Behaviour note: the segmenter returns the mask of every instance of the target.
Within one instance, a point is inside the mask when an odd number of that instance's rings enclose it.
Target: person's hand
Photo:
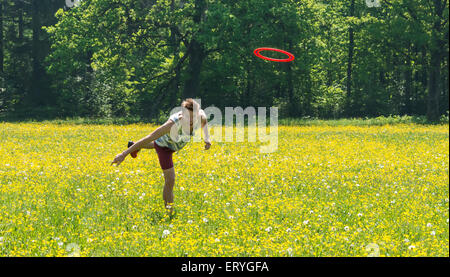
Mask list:
[[[209,141],[205,141],[205,150],[208,150],[211,146],[211,142]]]
[[[124,161],[125,157],[123,154],[123,153],[117,155],[116,156],[111,164],[111,165],[116,164],[118,166]]]

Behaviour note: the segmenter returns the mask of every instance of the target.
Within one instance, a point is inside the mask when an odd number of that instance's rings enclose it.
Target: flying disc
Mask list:
[[[254,50],[254,54],[258,57],[265,60],[277,62],[290,62],[294,60],[295,59],[294,55],[286,51],[280,49],[272,48],[268,48],[264,47],[262,48],[258,48]],[[269,51],[278,52],[284,54],[288,56],[288,58],[284,59],[276,59],[264,56],[259,53],[262,51]]]

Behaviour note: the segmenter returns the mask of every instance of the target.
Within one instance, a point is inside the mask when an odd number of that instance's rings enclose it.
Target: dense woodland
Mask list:
[[[379,7],[369,7],[374,0],[102,0],[83,0],[76,6],[68,7],[65,0],[0,0],[0,118],[127,117],[156,118],[165,115],[185,97],[201,98],[203,107],[214,105],[218,107],[277,106],[281,117],[317,117],[321,118],[372,117],[383,115],[422,115],[432,122],[449,111],[449,6],[447,0],[379,0]],[[253,55],[253,50],[259,47],[275,47],[291,52],[297,57],[292,63],[278,63],[261,60]],[[271,57],[282,58],[279,54],[263,52]]]

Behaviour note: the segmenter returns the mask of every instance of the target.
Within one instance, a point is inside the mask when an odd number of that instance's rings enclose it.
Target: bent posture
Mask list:
[[[209,149],[211,145],[207,124],[207,119],[206,115],[195,100],[188,98],[181,105],[182,111],[171,115],[168,121],[154,131],[149,135],[134,143],[130,141],[128,149],[116,156],[111,164],[115,164],[120,165],[130,153],[132,157],[136,157],[138,152],[142,149],[155,149],[158,156],[159,162],[164,174],[165,182],[163,193],[163,197],[165,206],[169,213],[172,213],[172,205],[174,202],[173,189],[175,182],[175,173],[172,156],[176,152],[182,149],[190,140],[190,138],[199,127],[200,123],[204,134],[205,150]]]

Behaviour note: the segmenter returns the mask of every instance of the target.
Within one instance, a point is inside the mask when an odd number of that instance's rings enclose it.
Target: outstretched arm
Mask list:
[[[175,123],[171,120],[168,120],[168,121],[159,127],[157,129],[147,136],[141,139],[134,144],[126,150],[116,156],[111,164],[111,165],[115,163],[118,165],[123,162],[127,155],[133,152],[142,148],[146,145],[153,141],[170,132],[171,128]]]

